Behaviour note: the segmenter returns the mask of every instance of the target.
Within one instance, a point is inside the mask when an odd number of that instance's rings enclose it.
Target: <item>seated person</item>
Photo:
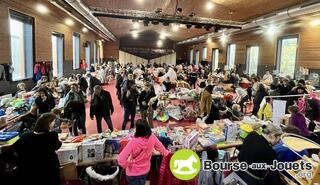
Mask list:
[[[28,132],[32,132],[35,126],[38,116],[38,109],[36,104],[33,104],[29,112],[19,117],[16,121],[21,121],[22,123],[19,129],[20,136],[21,135],[23,135],[23,133]]]
[[[12,95],[16,98],[18,98],[19,93],[24,92],[26,92],[26,84],[22,82],[20,83],[18,83],[17,86],[17,91]]]
[[[192,71],[190,71],[188,81],[191,87],[196,88],[196,84],[198,77],[197,73],[196,73]]]
[[[225,117],[225,118],[229,119],[233,121],[241,121],[243,118],[243,113],[242,113],[240,105],[236,104],[233,104],[232,107],[232,109],[227,108],[225,111],[220,111],[220,113],[222,113]]]
[[[310,135],[306,122],[306,119],[304,115],[300,113],[297,106],[289,106],[288,110],[291,115],[290,119],[289,120],[289,125],[295,127],[299,130],[299,135],[306,137],[309,137]]]
[[[213,120],[219,120],[221,119],[220,115],[220,111],[225,111],[226,109],[224,102],[225,101],[221,98],[219,98],[214,100],[210,109],[210,113],[206,120],[205,119],[205,123],[210,124],[211,124],[215,121]]]
[[[272,165],[274,160],[277,158],[276,154],[272,147],[274,145],[278,142],[282,134],[281,128],[278,127],[272,124],[264,125],[259,127],[263,130],[261,134],[255,131],[251,131],[245,139],[239,153],[238,158],[239,162],[244,162],[250,165],[254,163],[265,163],[268,165]],[[281,179],[278,171],[264,170],[257,170],[249,168],[247,171],[238,171],[236,172],[242,180],[243,180],[249,185],[280,185],[284,184]]]
[[[62,131],[62,129],[64,129],[72,127],[72,123],[71,120],[67,119],[64,119],[60,116],[62,116],[62,113],[60,109],[56,109],[56,108],[51,111],[51,112],[56,115],[56,118],[54,122],[54,127],[53,125],[52,131],[54,131],[58,133],[61,133]]]
[[[162,82],[163,91],[165,92],[169,92],[171,89],[172,84],[170,80],[170,77],[167,77],[165,81]]]
[[[35,100],[36,106],[37,104],[38,111],[40,114],[50,112],[55,106],[55,101],[51,94],[49,94],[46,90],[42,89],[41,88],[38,92],[37,98]]]
[[[249,96],[247,95],[247,91],[244,89],[240,87],[239,87],[235,89],[236,95],[234,99],[234,103],[239,104],[241,108],[241,110],[242,112],[245,106],[245,103],[249,101]]]

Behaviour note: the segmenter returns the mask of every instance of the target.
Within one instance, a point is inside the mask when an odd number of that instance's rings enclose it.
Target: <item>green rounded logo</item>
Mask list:
[[[184,149],[177,151],[172,157],[170,161],[170,169],[173,175],[177,178],[181,180],[189,180],[195,178],[198,174],[200,170],[201,166],[201,162],[199,157],[198,156],[194,151],[185,149]]]

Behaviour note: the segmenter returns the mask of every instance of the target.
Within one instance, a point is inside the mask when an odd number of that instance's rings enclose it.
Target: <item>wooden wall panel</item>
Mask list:
[[[120,59],[119,58],[119,41],[115,42],[103,42],[104,48],[103,46],[104,50],[104,58]]]
[[[225,65],[226,61],[226,49],[228,44],[232,43],[236,43],[236,64],[245,64],[246,60],[246,50],[247,46],[254,45],[260,45],[259,67],[265,66],[273,69],[276,64],[276,58],[277,42],[280,38],[292,35],[297,35],[299,38],[298,51],[297,62],[298,66],[305,67],[311,69],[320,69],[320,26],[316,27],[313,27],[308,24],[308,22],[299,22],[299,24],[295,23],[288,24],[280,28],[277,33],[273,36],[267,35],[266,30],[258,30],[232,35],[227,36],[227,43],[221,43],[220,39],[215,39],[212,43],[208,43],[204,41],[200,43],[188,45],[176,46],[176,48],[188,48],[184,50],[176,49],[180,52],[176,56],[182,55],[182,52],[187,54],[187,61],[189,61],[190,55],[190,51],[192,48],[194,53],[193,56],[195,61],[195,54],[196,50],[200,50],[200,56],[202,56],[202,47],[208,47],[208,61],[212,61],[212,48],[219,48],[219,65]]]
[[[72,41],[73,32],[80,33],[80,59],[85,59],[85,50],[83,46],[84,42],[88,41],[92,43],[91,52],[91,58],[93,61],[93,43],[97,40],[102,39],[92,31],[85,33],[81,32],[83,25],[82,25],[74,20],[75,24],[72,26],[68,26],[64,24],[65,18],[69,17],[66,13],[57,8],[47,1],[35,0],[26,0],[22,1],[18,0],[2,0],[0,3],[0,25],[1,29],[0,34],[0,43],[1,47],[0,52],[0,63],[9,63],[10,59],[10,36],[8,19],[9,19],[8,13],[9,9],[12,9],[30,16],[35,18],[35,41],[36,61],[52,61],[51,50],[51,36],[52,32],[58,32],[64,34],[65,43],[64,47],[65,61],[70,61],[73,59],[72,48],[73,48]],[[38,2],[48,7],[50,11],[49,14],[42,15],[37,12],[34,8]]]

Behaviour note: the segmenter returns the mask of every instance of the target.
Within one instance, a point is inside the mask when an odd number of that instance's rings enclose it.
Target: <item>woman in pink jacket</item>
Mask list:
[[[154,149],[158,151],[161,155],[165,156],[169,154],[169,151],[165,149],[165,148],[155,135],[153,134],[149,125],[146,121],[139,119],[136,123],[136,130],[134,138],[130,141],[119,155],[118,160],[119,165],[123,167],[126,171],[126,178],[129,184],[130,185],[145,185],[147,175],[150,169],[151,163],[150,163],[152,155]]]

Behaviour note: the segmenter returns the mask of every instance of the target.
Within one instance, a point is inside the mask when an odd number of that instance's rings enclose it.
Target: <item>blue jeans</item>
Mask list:
[[[122,126],[122,130],[125,130],[126,129],[126,125],[129,119],[129,115],[131,117],[130,119],[131,123],[130,128],[134,128],[134,122],[136,111],[136,106],[135,106],[131,108],[124,108],[123,122]]]
[[[147,173],[146,175],[134,176],[126,176],[127,181],[129,185],[145,185],[147,176]]]

